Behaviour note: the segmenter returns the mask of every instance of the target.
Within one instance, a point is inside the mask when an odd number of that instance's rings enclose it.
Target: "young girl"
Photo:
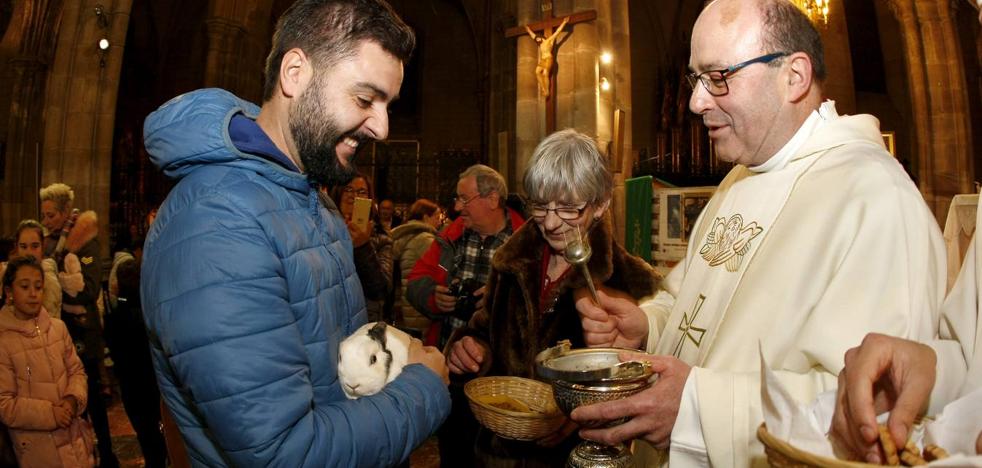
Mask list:
[[[8,427],[18,461],[21,467],[90,467],[94,465],[91,434],[88,425],[78,416],[84,411],[87,398],[87,377],[65,325],[61,320],[51,318],[42,305],[42,294],[44,283],[42,268],[33,256],[15,258],[9,262],[2,278],[3,306],[0,310],[0,421]]]
[[[62,289],[59,282],[58,269],[54,259],[43,257],[43,246],[45,235],[45,229],[37,220],[27,219],[20,222],[14,235],[15,246],[11,257],[32,256],[39,261],[44,271],[44,290],[42,298],[42,304],[51,317],[60,318],[62,299]],[[6,262],[0,265],[0,278],[5,270]]]

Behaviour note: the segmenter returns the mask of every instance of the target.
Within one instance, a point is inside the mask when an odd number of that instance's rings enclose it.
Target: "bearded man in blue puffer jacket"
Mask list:
[[[147,239],[142,274],[142,297],[153,359],[163,397],[182,434],[191,463],[197,466],[392,466],[402,461],[443,422],[450,409],[446,367],[441,353],[414,342],[406,369],[378,394],[348,401],[337,379],[338,343],[366,321],[365,301],[355,269],[349,232],[330,199],[319,195],[319,186],[341,184],[354,174],[353,159],[358,145],[387,137],[387,108],[402,86],[403,66],[414,48],[414,34],[382,0],[299,0],[279,19],[267,65],[263,104],[260,108],[219,89],[199,90],[173,99],[146,118],[145,142],[154,164],[178,182],[162,206]]]

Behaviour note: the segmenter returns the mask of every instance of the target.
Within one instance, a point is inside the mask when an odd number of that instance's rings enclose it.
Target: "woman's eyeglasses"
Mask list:
[[[343,187],[343,194],[353,194],[359,197],[367,197],[369,194],[368,190],[363,188],[361,189],[356,189],[352,187]]]
[[[538,204],[534,203],[529,205],[529,212],[532,217],[540,220],[545,218],[549,212],[553,212],[561,219],[565,221],[573,221],[581,217],[589,204],[585,203],[581,206],[561,206],[554,208],[548,208],[546,204]]]

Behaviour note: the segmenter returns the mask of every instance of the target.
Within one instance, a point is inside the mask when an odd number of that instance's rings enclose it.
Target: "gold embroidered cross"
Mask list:
[[[690,320],[687,313],[684,313],[677,330],[684,332],[681,335],[673,353],[676,358],[680,357],[681,350],[687,337],[691,341],[699,348],[706,331],[705,328],[692,327],[692,324],[695,320],[705,300],[705,296],[700,294],[693,308],[693,315]],[[692,330],[698,333],[698,339],[692,334]]]

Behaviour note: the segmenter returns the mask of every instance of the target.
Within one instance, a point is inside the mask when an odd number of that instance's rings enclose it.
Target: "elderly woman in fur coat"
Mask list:
[[[655,294],[660,279],[647,263],[625,251],[615,240],[608,214],[614,184],[606,161],[592,139],[569,128],[548,136],[535,149],[524,177],[525,191],[529,198],[529,212],[532,221],[519,229],[494,256],[484,309],[475,314],[462,338],[451,345],[448,360],[451,372],[534,378],[534,355],[566,338],[576,347],[584,347],[583,331],[580,318],[574,307],[574,293],[586,288],[586,279],[563,257],[568,241],[578,231],[593,249],[588,268],[595,284],[623,292],[636,299]],[[475,452],[479,464],[486,466],[511,466],[513,460],[525,460],[524,466],[551,466],[563,463],[578,438],[569,436],[576,428],[569,422],[556,433],[534,443],[516,442],[499,438],[482,428],[477,437]]]

